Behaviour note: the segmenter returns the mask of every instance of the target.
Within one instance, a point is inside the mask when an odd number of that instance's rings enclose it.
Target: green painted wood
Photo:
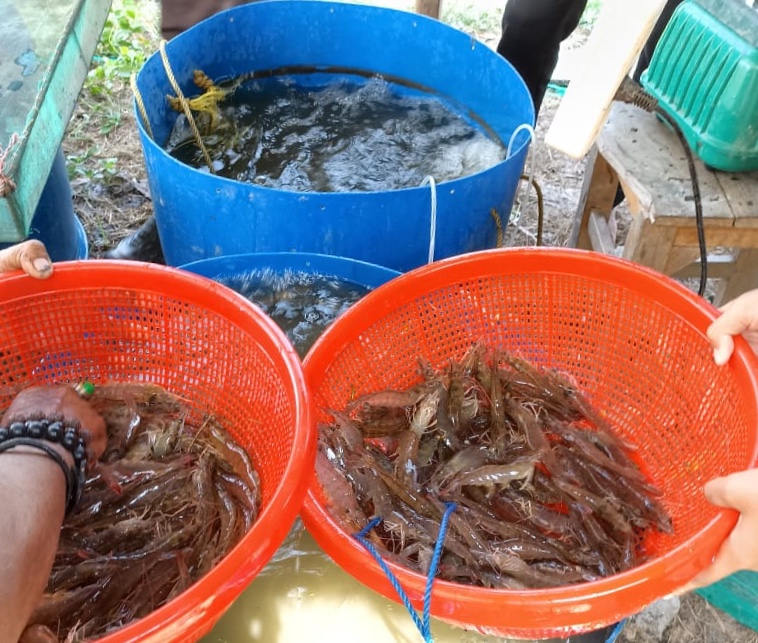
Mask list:
[[[695,591],[711,604],[730,615],[744,625],[758,631],[758,573],[747,571],[740,571],[714,584]]]
[[[54,58],[28,117],[19,143],[6,162],[5,171],[16,184],[16,190],[4,199],[0,197],[0,243],[21,241],[28,235],[30,224],[51,168],[54,157],[62,141],[111,6],[111,0],[81,0],[75,8],[61,36]]]

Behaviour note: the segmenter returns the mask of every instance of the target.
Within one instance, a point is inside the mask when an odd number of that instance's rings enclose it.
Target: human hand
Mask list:
[[[744,570],[758,571],[758,490],[758,469],[750,469],[712,480],[705,485],[704,491],[707,499],[716,506],[734,509],[740,512],[738,521],[734,528],[720,548],[711,565],[676,594],[712,584],[737,571]]]
[[[48,278],[53,272],[51,260],[43,243],[37,240],[27,240],[0,251],[0,273],[22,269],[30,276],[41,279]]]
[[[81,436],[85,439],[90,456],[88,461],[91,465],[102,455],[106,446],[106,429],[104,420],[70,385],[53,385],[49,386],[36,386],[25,389],[18,393],[0,421],[6,426],[17,419],[22,421],[34,417],[62,417],[64,421],[79,424]]]
[[[59,643],[59,639],[48,627],[40,625],[29,625],[24,631],[18,643]]]
[[[751,346],[752,350],[758,354],[758,288],[747,292],[724,305],[720,309],[722,313],[707,329],[707,335],[714,349],[714,360],[719,366],[727,363],[734,349],[733,337],[741,333]]]

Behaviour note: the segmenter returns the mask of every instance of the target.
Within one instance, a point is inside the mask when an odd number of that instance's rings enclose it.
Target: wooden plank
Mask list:
[[[668,227],[683,227],[681,228],[695,227],[697,219],[693,216],[671,216],[657,218],[655,222],[658,225]],[[706,229],[717,228],[733,228],[736,220],[732,218],[716,219],[712,218],[708,219],[704,219]]]
[[[734,273],[735,262],[734,258],[728,255],[714,255],[707,258],[707,273],[709,279],[728,279]],[[700,261],[693,261],[686,266],[678,270],[666,273],[673,277],[680,279],[699,278],[700,274]]]
[[[758,248],[758,228],[724,228],[719,227],[715,228],[706,229],[705,237],[707,246],[710,247],[721,246],[729,248]],[[686,227],[676,228],[675,246],[694,246],[698,244],[696,227],[694,225]]]
[[[671,275],[677,274],[681,270],[690,265],[700,257],[699,248],[693,247],[678,247],[674,246],[671,250],[664,269],[664,274]]]
[[[584,179],[572,228],[567,244],[570,247],[591,249],[592,245],[587,228],[591,211],[602,213],[607,219],[611,212],[618,184],[616,172],[598,152],[597,148],[593,147],[588,156]]]
[[[440,13],[440,8],[441,0],[415,0],[415,12],[424,15],[429,16],[438,20]]]
[[[692,196],[692,187],[685,154],[677,137],[656,115],[644,111],[632,105],[615,103],[611,110],[608,121],[596,142],[600,152],[617,172],[621,181],[635,194],[640,214],[650,218],[673,216],[694,216],[694,204]],[[696,158],[696,166],[702,200],[704,219],[734,219],[734,215],[715,172],[708,169]]]
[[[729,203],[736,220],[734,225],[748,227],[758,227],[758,172],[742,173],[725,173],[717,172],[716,176]]]
[[[758,288],[758,249],[752,248],[740,250],[734,265],[733,273],[719,289],[714,303],[719,306],[752,289]]]
[[[590,214],[588,226],[588,232],[593,250],[606,254],[612,254],[615,248],[615,242],[613,236],[611,235],[607,217],[593,210]]]
[[[67,37],[61,40],[55,61],[46,77],[45,85],[41,87],[37,101],[38,109],[29,115],[27,121],[30,125],[25,133],[19,153],[15,155],[12,176],[18,188],[8,197],[0,200],[0,242],[18,242],[26,237],[41,194],[82,86],[111,5],[111,0],[84,0],[78,7],[78,12],[72,16]]]
[[[674,244],[678,229],[667,226],[661,226],[652,222],[644,216],[635,216],[628,232],[623,254],[624,258],[641,264],[663,273],[665,269]]]
[[[593,64],[582,65],[577,68],[555,114],[545,137],[546,144],[578,160],[588,153],[605,122],[617,91],[644,45],[665,4],[665,0],[615,0],[603,3],[600,14],[583,49],[583,56]],[[554,6],[553,11],[559,13],[567,5],[553,2],[538,6]]]
[[[758,228],[758,206],[756,206],[756,215],[752,218],[746,217],[735,219],[735,227],[744,228]]]

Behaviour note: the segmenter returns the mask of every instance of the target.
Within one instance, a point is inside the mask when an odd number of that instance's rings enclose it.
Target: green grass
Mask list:
[[[155,48],[157,40],[157,31],[152,10],[154,3],[143,0],[113,0],[111,10],[107,19],[87,78],[84,85],[84,90],[94,97],[104,97],[111,96],[128,82],[131,74],[138,71]]]
[[[129,81],[132,74],[137,72],[156,48],[158,40],[156,18],[157,6],[153,0],[114,0],[104,27],[79,99],[84,107],[88,126],[94,125],[100,134],[107,135],[119,126],[123,110],[123,93],[129,90]]]
[[[449,6],[448,8],[443,0],[441,4],[441,20],[453,27],[470,34],[479,34],[491,32],[499,32],[502,15],[502,9],[496,12],[492,9],[483,8],[472,4],[465,6]]]
[[[602,8],[603,0],[589,0],[580,20],[580,25],[591,27],[595,22]]]
[[[105,24],[86,79],[78,99],[78,109],[69,126],[68,136],[80,142],[76,152],[67,156],[70,180],[87,178],[92,181],[107,184],[117,172],[115,159],[102,157],[100,150],[101,137],[109,135],[121,125],[125,113],[131,109],[130,76],[139,71],[147,59],[157,48],[159,35],[157,23],[158,7],[156,0],[114,0]]]

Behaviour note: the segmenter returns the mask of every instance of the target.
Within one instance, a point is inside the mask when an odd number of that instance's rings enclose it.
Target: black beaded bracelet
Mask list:
[[[57,462],[63,471],[66,479],[66,514],[70,513],[76,506],[81,498],[85,483],[87,460],[87,451],[85,441],[80,435],[77,427],[65,424],[62,420],[38,419],[29,419],[25,421],[16,421],[7,426],[0,426],[0,452],[22,445],[42,450]],[[71,453],[74,461],[73,466],[69,467],[61,454],[47,443],[60,444]]]

